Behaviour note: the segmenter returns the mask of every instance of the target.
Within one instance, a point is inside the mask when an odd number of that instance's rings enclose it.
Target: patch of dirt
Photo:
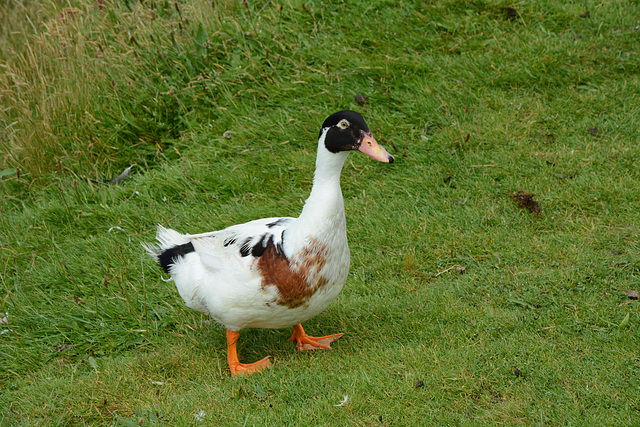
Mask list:
[[[522,208],[528,210],[528,211],[537,215],[541,215],[541,209],[539,203],[533,199],[534,194],[528,193],[523,190],[519,191],[511,194],[511,196],[518,204]]]
[[[368,98],[360,94],[358,94],[355,96],[355,100],[356,104],[361,105],[365,105],[368,99]]]
[[[506,16],[507,19],[512,20],[516,19],[518,17],[518,13],[516,9],[509,7],[503,9]]]
[[[543,144],[551,144],[555,142],[556,141],[556,137],[555,135],[551,133],[541,132],[541,135]]]

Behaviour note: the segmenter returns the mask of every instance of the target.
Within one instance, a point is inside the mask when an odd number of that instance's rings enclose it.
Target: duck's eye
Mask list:
[[[341,129],[345,129],[349,127],[350,125],[350,124],[345,118],[338,123],[338,125]]]

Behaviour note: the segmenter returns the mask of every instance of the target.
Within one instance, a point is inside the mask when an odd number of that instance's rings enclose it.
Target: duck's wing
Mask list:
[[[286,229],[295,219],[288,217],[276,217],[260,219],[229,227],[225,229],[208,233],[189,235],[183,236],[191,242],[204,267],[213,273],[230,267],[235,268],[243,268],[252,262],[254,258],[261,256],[264,252],[268,245],[274,245],[278,251],[282,251],[283,234]]]

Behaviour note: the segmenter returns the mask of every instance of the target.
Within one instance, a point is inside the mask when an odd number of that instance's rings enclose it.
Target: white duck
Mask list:
[[[377,143],[362,116],[355,111],[339,111],[328,117],[323,124],[319,135],[316,167],[312,190],[299,217],[265,218],[207,233],[186,235],[159,226],[157,232],[159,246],[145,245],[149,253],[173,279],[181,296],[188,307],[207,314],[227,328],[228,362],[232,375],[255,372],[270,366],[269,356],[252,364],[241,364],[238,359],[236,345],[242,328],[283,328],[293,326],[294,330],[291,340],[295,340],[299,350],[330,348],[330,343],[343,335],[339,334],[313,338],[304,332],[301,323],[319,314],[338,296],[346,281],[350,261],[343,199],[340,186],[340,174],[349,151],[357,150],[378,161],[392,163],[395,159]]]

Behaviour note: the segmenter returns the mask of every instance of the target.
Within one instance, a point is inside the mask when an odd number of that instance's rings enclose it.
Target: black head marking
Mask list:
[[[163,251],[159,254],[157,259],[158,263],[166,273],[170,274],[170,266],[174,264],[180,257],[183,257],[188,254],[195,251],[193,244],[190,241],[189,243],[178,245]]]
[[[360,114],[354,111],[344,110],[333,114],[326,119],[322,126],[320,136],[325,128],[329,128],[325,138],[325,146],[330,152],[335,153],[342,151],[357,150],[364,134],[370,134],[371,132],[364,119]]]

